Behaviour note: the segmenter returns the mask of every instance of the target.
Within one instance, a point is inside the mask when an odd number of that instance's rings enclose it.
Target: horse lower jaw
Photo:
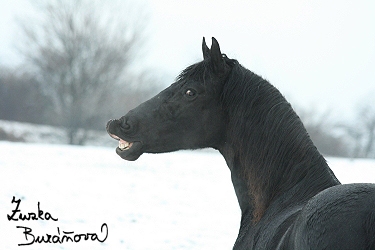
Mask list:
[[[134,143],[130,143],[128,147],[124,148],[123,147],[122,145],[120,148],[120,144],[116,149],[116,153],[123,159],[130,161],[134,161],[138,159],[143,153],[142,148],[142,143],[140,142],[132,142]]]

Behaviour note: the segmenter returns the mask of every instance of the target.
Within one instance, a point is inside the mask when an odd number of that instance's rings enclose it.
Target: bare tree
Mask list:
[[[337,127],[334,122],[329,119],[329,112],[325,112],[320,115],[315,109],[308,110],[304,110],[298,109],[297,111],[307,130],[312,140],[320,152],[326,155],[334,156],[347,157],[349,153],[348,145],[346,140],[338,133]]]
[[[355,141],[356,147],[354,153],[354,157],[375,158],[375,107],[367,104],[360,106],[355,124],[352,126],[347,128],[349,135],[351,135]]]
[[[140,20],[124,20],[118,17],[129,15],[129,13],[121,13],[115,7],[107,9],[111,2],[95,1],[78,0],[68,1],[51,0],[38,3],[38,16],[36,22],[22,21],[21,25],[25,40],[20,50],[27,60],[29,66],[39,77],[44,90],[52,98],[56,114],[55,118],[56,124],[65,127],[71,144],[83,144],[85,139],[85,133],[78,133],[81,128],[88,128],[103,112],[109,112],[108,108],[113,100],[114,96],[119,90],[127,88],[129,95],[132,91],[132,80],[136,79],[130,70],[134,63],[136,52],[140,50],[144,35],[144,29],[145,25],[141,10],[137,14]]]

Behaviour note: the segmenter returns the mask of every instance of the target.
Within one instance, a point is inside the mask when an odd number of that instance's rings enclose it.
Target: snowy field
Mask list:
[[[240,212],[230,178],[230,173],[221,155],[212,151],[187,151],[156,155],[143,154],[137,162],[128,162],[120,159],[114,151],[117,142],[113,140],[113,148],[88,146],[84,147],[43,144],[0,142],[0,249],[132,249],[136,250],[201,249],[231,249],[237,236],[240,218]],[[375,182],[375,161],[367,160],[352,160],[329,158],[329,163],[339,179],[344,183],[359,182]],[[62,244],[40,244],[18,247],[18,244],[31,242],[32,237],[25,238],[24,231],[28,228],[35,237],[48,234],[57,236],[96,233],[99,239],[104,239],[107,234],[105,226],[101,233],[103,222],[108,226],[108,236],[104,243],[94,241],[66,242]],[[23,214],[34,213],[38,214],[38,202],[40,202],[39,209],[43,211],[42,219],[48,213],[59,220],[10,221],[6,218],[16,207],[16,203],[11,203],[13,196],[21,201],[19,208]]]

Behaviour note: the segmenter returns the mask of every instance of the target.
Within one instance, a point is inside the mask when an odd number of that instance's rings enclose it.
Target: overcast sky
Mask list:
[[[294,104],[308,108],[316,105],[320,110],[332,107],[333,113],[343,116],[352,111],[359,101],[372,100],[375,93],[375,0],[363,1],[310,1],[306,0],[286,1],[214,1],[200,0],[178,1],[158,0],[148,1],[150,16],[148,54],[145,54],[143,63],[145,67],[151,67],[165,71],[168,75],[175,76],[185,67],[201,59],[201,40],[204,35],[209,41],[212,36],[217,38],[223,52],[231,58],[236,58],[242,65],[266,78],[274,85]],[[0,63],[4,64],[17,62],[17,57],[11,51],[14,40],[17,35],[13,18],[15,14],[27,13],[30,7],[26,0],[0,0]],[[172,82],[166,82],[167,86]]]

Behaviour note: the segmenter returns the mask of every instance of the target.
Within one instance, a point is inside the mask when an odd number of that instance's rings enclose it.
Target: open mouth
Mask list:
[[[119,141],[119,143],[118,147],[121,151],[125,151],[130,149],[132,147],[133,143],[134,142],[128,142],[122,139],[115,135],[111,134],[110,135],[111,137]]]
[[[127,150],[131,148],[133,144],[132,142],[128,142],[120,139],[119,142],[119,146],[118,146],[121,151],[123,151]]]
[[[130,142],[125,140],[121,138],[117,135],[115,134],[121,134],[121,130],[117,120],[110,120],[107,124],[106,128],[109,135],[114,139],[118,141],[118,146],[116,149],[116,153],[122,158],[126,160],[133,161],[137,160],[143,152],[142,147],[143,149],[143,143],[140,141],[132,141]]]

